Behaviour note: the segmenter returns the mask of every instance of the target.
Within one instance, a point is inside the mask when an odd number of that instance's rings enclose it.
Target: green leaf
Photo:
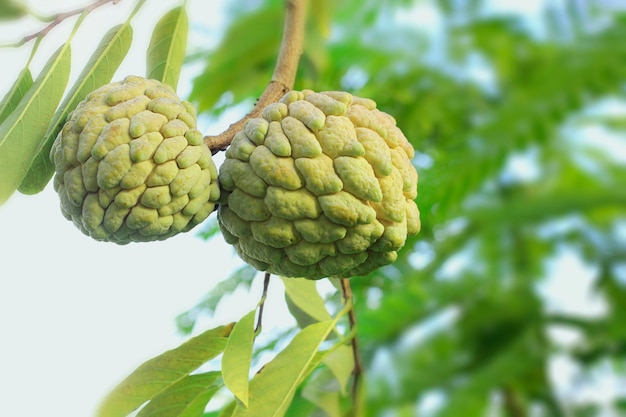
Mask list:
[[[316,282],[314,281],[301,278],[287,278],[281,277],[285,287],[285,297],[290,311],[297,321],[300,327],[305,327],[315,322],[330,320],[332,318],[326,309],[324,301],[317,290]]]
[[[49,156],[52,145],[65,122],[68,115],[90,92],[105,84],[109,83],[112,79],[131,46],[133,34],[131,25],[127,23],[117,26],[108,31],[93,54],[78,78],[76,82],[59,107],[52,120],[45,135],[45,142],[31,165],[27,174],[18,188],[21,193],[28,194],[35,194],[42,191],[50,180],[54,173],[54,166]]]
[[[246,409],[248,406],[248,395],[249,375],[253,350],[255,309],[244,316],[240,321],[236,323],[228,339],[222,360],[222,370],[224,382],[226,386],[235,396]]]
[[[21,100],[33,84],[33,80],[29,68],[24,68],[11,88],[0,103],[0,123],[5,121],[10,114],[18,105]]]
[[[326,413],[330,417],[341,417],[339,388],[336,381],[328,370],[321,370],[321,372],[315,373],[302,389],[302,397],[314,404]]]
[[[199,113],[208,110],[218,105],[226,92],[232,93],[233,101],[225,106],[239,103],[246,99],[261,93],[270,79],[280,44],[283,25],[283,9],[281,3],[274,3],[266,8],[262,7],[244,15],[229,26],[216,50],[211,53],[204,53],[200,56],[206,59],[204,71],[194,79],[190,99],[197,104]],[[257,30],[261,26],[265,30]]]
[[[309,365],[315,358],[321,343],[325,340],[336,324],[335,319],[308,326],[295,336],[291,343],[270,362],[262,368],[252,380],[249,389],[249,407],[246,409],[238,405],[233,413],[234,417],[244,416],[249,417],[283,417],[298,386],[308,375]]]
[[[161,18],[154,29],[147,53],[147,77],[153,79],[159,80],[171,86],[176,90],[182,65],[185,57],[188,32],[188,17],[184,6],[180,6],[170,11]]]
[[[209,372],[207,373],[191,375],[187,376],[157,396],[152,400],[138,413],[137,417],[199,417],[203,415],[206,406],[215,393],[222,385],[216,383],[221,374],[218,372]]]
[[[21,183],[35,157],[42,147],[43,139],[49,123],[63,95],[69,76],[71,64],[71,49],[68,42],[57,50],[49,60],[33,85],[19,103],[17,107],[0,126],[0,205],[7,201]]]
[[[351,346],[343,345],[334,350],[324,357],[323,362],[330,370],[340,385],[341,394],[345,396],[347,392],[346,387],[352,375],[354,367],[354,359]]]
[[[28,14],[28,9],[22,2],[18,2],[13,0],[0,0],[0,20],[7,20],[16,19],[24,16]]]
[[[115,388],[109,394],[102,403],[97,413],[97,417],[124,417],[147,401],[151,400],[172,387],[206,362],[220,354],[225,348],[228,336],[233,328],[233,324],[209,330],[191,339],[180,346],[151,359],[140,366]]]

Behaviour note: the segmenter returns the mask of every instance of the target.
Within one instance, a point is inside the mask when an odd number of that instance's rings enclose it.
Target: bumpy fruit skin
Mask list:
[[[189,230],[207,218],[214,209],[220,193],[217,177],[218,173],[209,149],[203,142],[203,136],[196,128],[196,113],[192,105],[179,99],[171,87],[158,81],[129,75],[122,82],[114,82],[101,87],[89,94],[69,116],[53,145],[50,156],[55,165],[54,187],[59,196],[63,214],[84,233],[97,240],[125,244],[135,241],[149,241],[162,240]]]
[[[267,106],[260,117],[249,120],[229,146],[219,174],[222,197],[218,211],[219,224],[226,241],[233,245],[242,259],[259,270],[290,277],[317,279],[325,277],[347,277],[364,275],[395,260],[408,235],[419,233],[420,227],[419,210],[414,200],[417,196],[417,173],[411,162],[414,150],[389,114],[377,110],[375,101],[354,96],[345,92],[327,92],[321,93],[306,90],[289,92],[277,103]]]

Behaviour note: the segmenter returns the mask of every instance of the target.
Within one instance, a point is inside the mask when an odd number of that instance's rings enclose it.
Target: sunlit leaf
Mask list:
[[[165,392],[202,365],[211,359],[222,353],[226,345],[227,338],[233,328],[233,324],[209,330],[193,338],[176,348],[168,351],[142,364],[113,390],[102,403],[97,413],[97,417],[121,417],[125,416],[146,402]]]
[[[200,374],[188,375],[154,398],[144,407],[138,413],[137,417],[201,417],[207,404],[216,392],[221,386],[221,384],[215,384],[220,376],[220,372],[209,372]]]
[[[324,302],[317,289],[316,282],[311,280],[294,278],[288,278],[280,277],[285,287],[285,296],[291,313],[296,319],[301,327],[305,327],[314,322],[329,320],[331,317],[327,310]]]
[[[33,85],[19,103],[17,107],[0,126],[0,205],[4,203],[13,193],[21,183],[31,164],[43,145],[43,139],[49,123],[63,95],[69,76],[71,64],[71,54],[69,44],[64,44],[50,58]]]
[[[132,43],[132,27],[126,23],[115,27],[108,31],[95,51],[54,115],[45,135],[45,139],[41,149],[31,165],[27,174],[18,188],[23,194],[34,194],[43,190],[54,174],[54,166],[49,156],[52,145],[66,120],[69,113],[92,91],[105,84],[110,82],[126,55]]]
[[[151,79],[156,79],[170,85],[176,90],[181,69],[185,56],[188,31],[188,19],[185,7],[181,6],[170,11],[162,17],[154,29],[147,53],[147,77]]]
[[[33,85],[33,81],[30,69],[26,68],[21,71],[16,81],[0,103],[0,123],[2,123],[18,105],[21,100],[27,92],[29,88]]]
[[[222,372],[225,385],[235,396],[246,409],[248,405],[248,394],[249,376],[253,350],[255,309],[248,313],[236,323],[228,339],[222,360]]]
[[[314,324],[304,329],[294,337],[290,344],[271,361],[263,367],[251,381],[249,389],[249,405],[248,410],[238,405],[235,409],[233,416],[264,417],[280,417],[284,415],[293,397],[297,387],[307,375],[308,366],[314,359],[321,344],[335,326],[335,320]]]

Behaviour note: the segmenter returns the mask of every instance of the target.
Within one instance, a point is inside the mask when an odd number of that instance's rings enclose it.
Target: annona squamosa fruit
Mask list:
[[[204,220],[213,211],[220,192],[217,180],[217,170],[208,147],[203,142],[203,136],[196,128],[196,114],[192,104],[180,100],[172,88],[158,81],[129,75],[123,81],[107,84],[90,93],[68,117],[51,150],[51,159],[55,165],[54,187],[59,196],[63,214],[83,232],[97,240],[126,244],[132,241],[149,241],[162,240],[189,230]]]
[[[306,91],[290,91],[277,102],[266,107],[259,118],[250,119],[234,138],[226,153],[219,175],[222,195],[218,211],[219,224],[225,240],[234,246],[242,259],[259,270],[290,277],[317,279],[324,277],[346,277],[364,275],[395,260],[408,235],[418,233],[420,227],[419,210],[414,200],[417,195],[417,173],[411,162],[414,150],[389,114],[377,110],[375,101],[357,97],[345,92],[318,92]]]

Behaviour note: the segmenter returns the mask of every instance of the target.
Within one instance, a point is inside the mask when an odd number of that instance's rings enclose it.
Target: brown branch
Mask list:
[[[354,415],[360,415],[358,411],[360,404],[359,394],[360,390],[360,382],[363,372],[363,366],[361,361],[357,335],[355,330],[351,343],[354,363],[353,374],[353,381],[351,393],[354,410]],[[348,278],[341,278],[340,281],[344,303],[353,302],[353,296],[349,280]],[[354,306],[353,304],[348,313],[349,324],[351,331],[356,329],[357,324]]]
[[[117,4],[122,0],[98,0],[90,5],[67,12],[57,14],[51,17],[51,22],[41,30],[26,36],[19,42],[15,45],[22,45],[32,40],[46,35],[54,28],[67,19],[76,15],[83,13],[89,13],[99,7],[109,3]]]
[[[254,331],[255,335],[259,334],[262,328],[262,323],[264,307],[267,296],[269,284],[270,279],[271,275],[270,273],[265,273],[262,295],[258,305],[259,309],[258,314],[256,326]]]
[[[253,109],[240,120],[230,125],[227,130],[215,136],[205,136],[204,141],[214,154],[227,148],[230,144],[235,134],[241,130],[248,119],[260,116],[265,106],[277,101],[287,92],[293,88],[299,61],[302,51],[307,3],[307,0],[285,0],[286,5],[283,38],[272,78],[262,95],[258,99]]]

